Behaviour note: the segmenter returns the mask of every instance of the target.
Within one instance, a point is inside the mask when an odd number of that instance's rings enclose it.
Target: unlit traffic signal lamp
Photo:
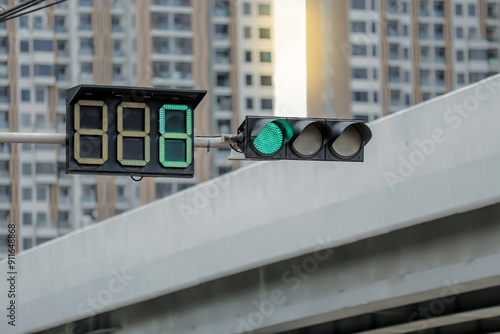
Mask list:
[[[321,118],[304,118],[247,116],[238,129],[238,146],[247,159],[260,160],[276,159],[293,160],[338,161],[349,161],[362,162],[364,157],[364,146],[368,143],[372,136],[371,130],[363,121]]]

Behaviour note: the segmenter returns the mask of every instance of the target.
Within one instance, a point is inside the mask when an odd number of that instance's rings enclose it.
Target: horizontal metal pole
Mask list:
[[[58,144],[66,144],[66,134],[56,133],[34,133],[12,132],[0,132],[0,142],[5,143],[35,143]],[[199,136],[194,138],[194,146],[201,148],[230,148],[229,143],[225,139],[230,137],[230,135],[223,135],[215,137]]]
[[[226,135],[220,135],[222,136],[214,137],[208,137],[198,136],[200,137],[195,136],[194,141],[194,146],[198,148],[227,148],[227,149],[231,148],[229,144],[225,139]]]
[[[33,133],[11,132],[0,132],[0,142],[7,143],[36,143],[59,144],[65,144],[66,140],[66,134],[56,133]]]

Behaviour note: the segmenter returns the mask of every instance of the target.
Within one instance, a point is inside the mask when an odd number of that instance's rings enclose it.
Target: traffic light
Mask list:
[[[364,147],[372,137],[370,129],[364,122],[357,120],[348,120],[320,118],[275,117],[247,116],[238,129],[238,146],[247,159],[260,160],[276,159],[293,160],[338,161],[363,161]]]
[[[194,111],[207,91],[159,89],[155,88],[80,85],[66,90],[66,116],[67,132],[66,155],[66,173],[144,176],[193,177],[194,171]]]

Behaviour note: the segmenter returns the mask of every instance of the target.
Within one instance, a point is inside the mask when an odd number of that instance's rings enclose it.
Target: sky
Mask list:
[[[276,97],[275,114],[287,116],[306,116],[306,67],[305,44],[305,0],[275,0],[275,26],[276,68],[275,81]]]

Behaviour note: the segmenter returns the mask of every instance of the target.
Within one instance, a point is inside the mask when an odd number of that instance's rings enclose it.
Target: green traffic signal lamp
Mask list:
[[[364,122],[357,120],[321,119],[313,118],[297,118],[248,116],[238,129],[238,145],[246,159],[261,160],[275,159],[298,160],[339,161],[363,161],[363,149],[372,137],[371,131]]]
[[[257,159],[261,157],[271,159],[285,159],[286,151],[283,149],[292,136],[292,127],[287,123],[285,118],[267,118],[248,116],[243,124],[238,128],[238,133],[244,133],[246,140],[243,142],[238,144],[241,150],[246,152],[245,157],[253,159]]]

